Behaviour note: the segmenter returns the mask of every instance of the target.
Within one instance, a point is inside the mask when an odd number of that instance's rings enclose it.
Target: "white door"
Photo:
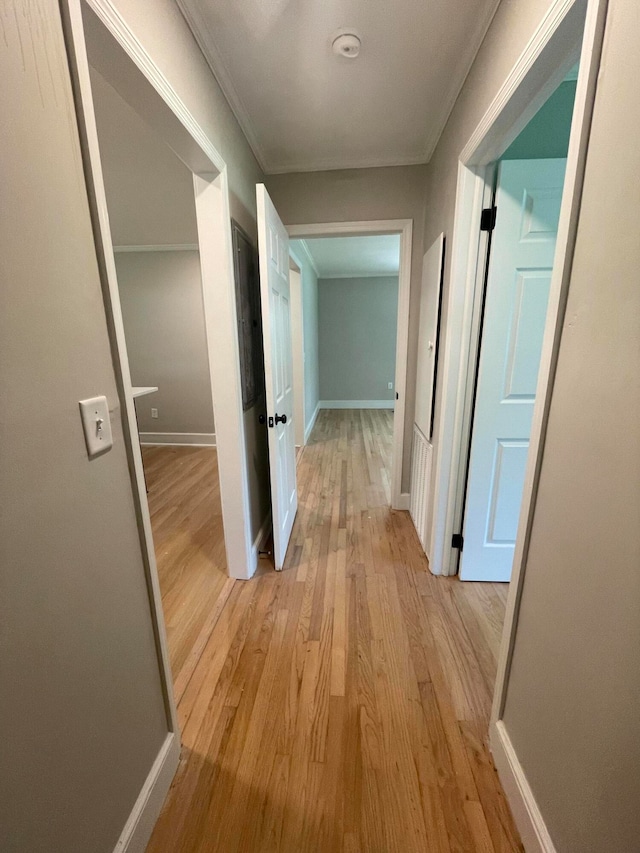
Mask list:
[[[492,237],[470,454],[459,578],[465,580],[510,581],[522,495],[556,240],[566,162],[565,158],[542,160],[504,161],[499,168],[496,197],[497,219]]]
[[[297,509],[297,494],[295,448],[293,374],[289,264],[289,242],[288,235],[264,186],[260,184],[256,186],[261,299],[263,327],[267,414],[275,566],[276,570],[282,569]]]

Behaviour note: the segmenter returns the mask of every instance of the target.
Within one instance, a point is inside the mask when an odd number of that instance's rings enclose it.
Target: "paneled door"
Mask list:
[[[276,570],[282,569],[297,509],[297,493],[295,447],[292,344],[289,269],[289,237],[263,184],[256,187],[260,276],[266,392],[268,437],[275,566]]]
[[[497,218],[491,246],[471,441],[460,567],[460,579],[465,580],[510,581],[523,488],[560,210],[566,163],[565,159],[504,161],[500,164],[496,196]]]

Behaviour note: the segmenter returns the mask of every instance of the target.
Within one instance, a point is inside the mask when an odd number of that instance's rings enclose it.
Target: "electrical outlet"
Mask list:
[[[393,382],[388,382],[388,390],[393,390]]]
[[[157,419],[159,415],[158,414],[158,409],[156,408],[151,408],[151,417],[155,419]]]

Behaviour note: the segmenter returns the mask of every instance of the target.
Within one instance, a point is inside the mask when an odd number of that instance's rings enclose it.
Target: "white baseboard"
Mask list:
[[[308,425],[306,426],[304,436],[304,441],[305,445],[307,444],[311,433],[315,425],[318,415],[320,408],[320,403],[318,403]]]
[[[319,408],[324,409],[394,409],[396,401],[392,400],[325,400],[319,402]]]
[[[507,799],[527,853],[556,853],[556,849],[517,756],[503,722],[499,720],[491,726],[491,751]]]
[[[400,494],[399,499],[396,504],[393,508],[397,510],[410,510],[410,492],[405,492]]]
[[[252,577],[257,568],[259,557],[259,552],[271,528],[272,520],[271,510],[269,511],[262,524],[253,542],[251,554],[252,565],[251,566],[250,577]]]
[[[168,733],[160,751],[154,762],[117,843],[113,853],[144,853],[168,792],[179,763],[180,753],[180,737],[175,733]]]
[[[183,446],[212,447],[216,446],[216,433],[176,433],[154,432],[140,432],[139,436],[141,445],[146,446],[157,446],[161,445],[172,446]]]

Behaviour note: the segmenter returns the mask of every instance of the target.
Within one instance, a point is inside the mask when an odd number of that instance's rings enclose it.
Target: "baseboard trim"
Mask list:
[[[259,555],[261,548],[271,529],[272,521],[272,514],[269,510],[256,536],[252,545],[251,558],[252,562],[250,576],[251,578],[256,570],[258,565]]]
[[[216,433],[175,433],[153,432],[140,432],[139,436],[141,445],[146,446],[183,446],[212,447],[216,446]]]
[[[144,853],[161,810],[178,766],[180,755],[180,737],[175,733],[169,732],[155,760],[114,849],[114,853]]]
[[[395,405],[395,401],[391,400],[324,400],[319,403],[319,409],[394,409]]]
[[[318,415],[320,408],[320,401],[318,403],[308,425],[306,426],[304,436],[304,441],[305,445],[307,444],[312,431],[315,425]]]
[[[550,835],[503,722],[499,720],[491,726],[491,749],[496,767],[507,799],[527,853],[557,853]]]
[[[400,494],[400,495],[396,505],[393,509],[400,510],[410,510],[410,497],[411,497],[409,492],[404,492]]]

